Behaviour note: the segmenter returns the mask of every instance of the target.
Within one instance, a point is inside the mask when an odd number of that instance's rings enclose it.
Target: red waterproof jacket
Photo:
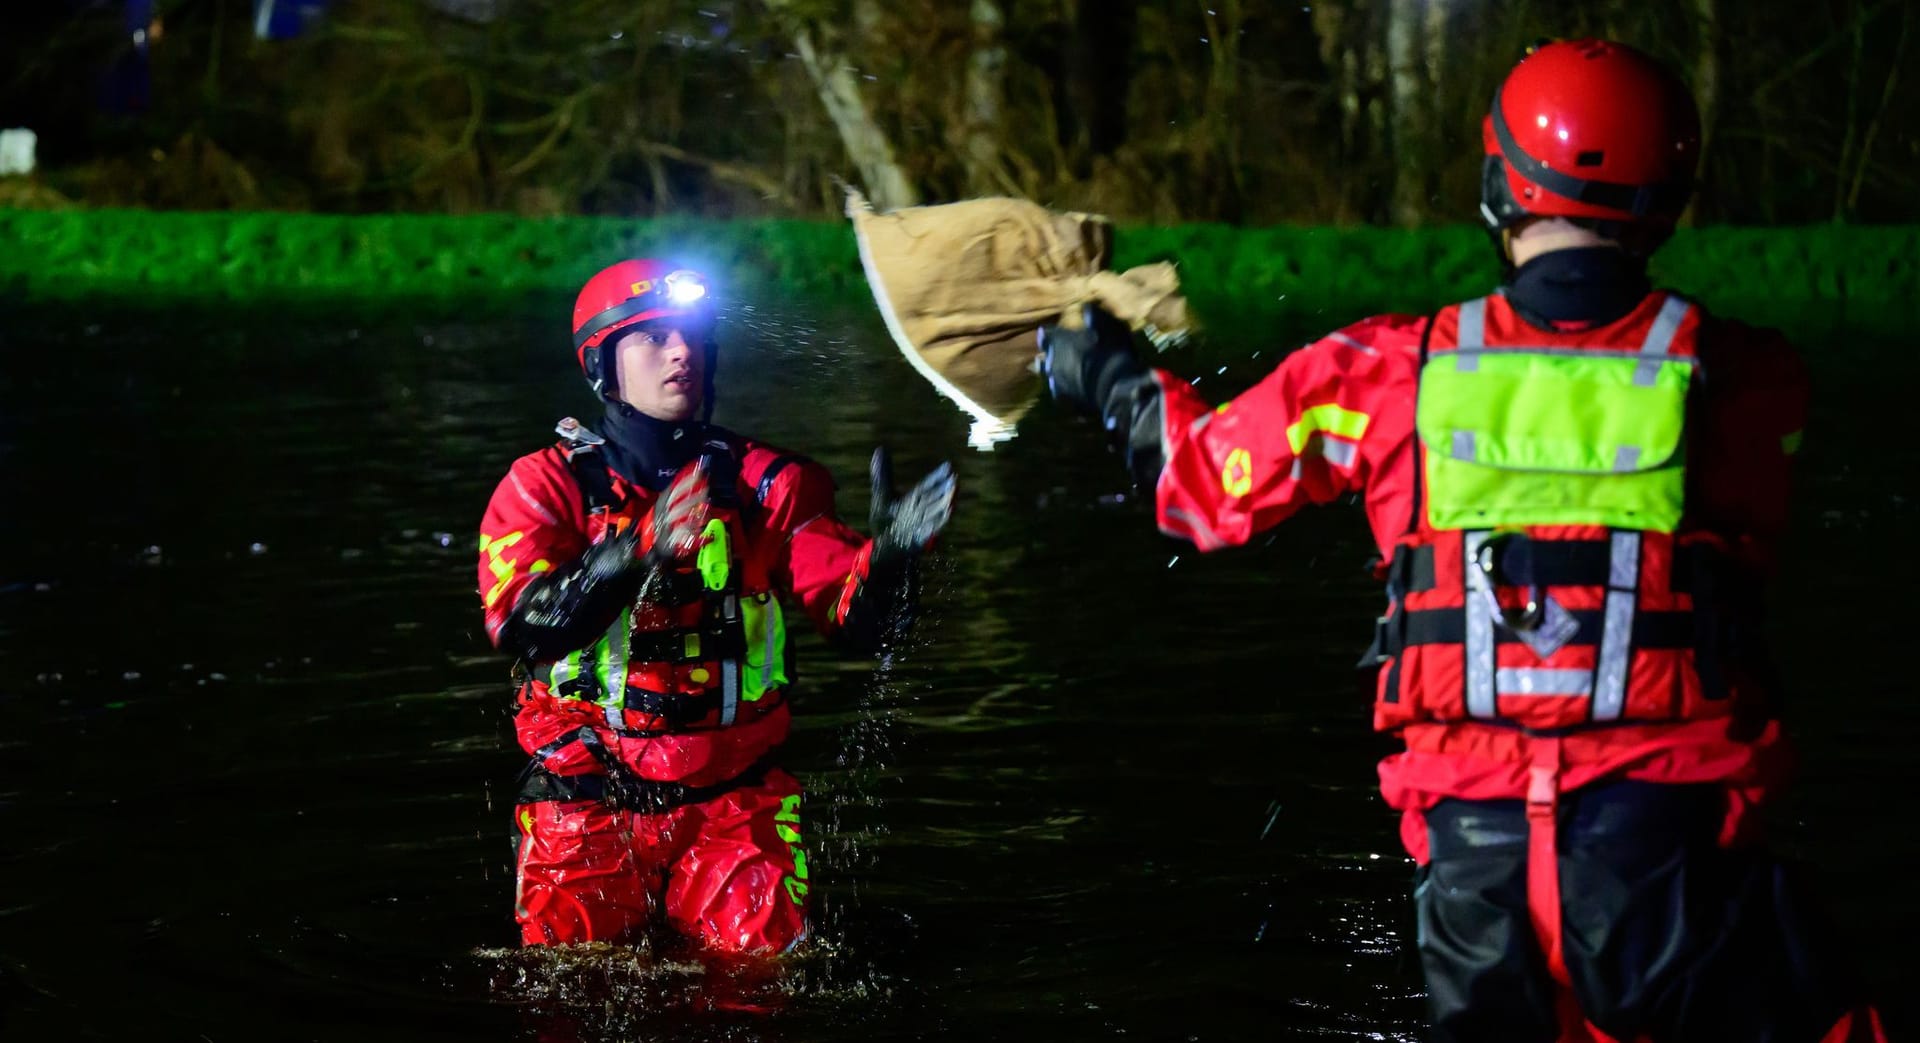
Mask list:
[[[1729,663],[1705,679],[1687,630],[1693,605],[1690,571],[1676,564],[1710,553],[1725,573],[1755,581],[1768,571],[1787,518],[1789,465],[1804,422],[1807,389],[1798,358],[1778,334],[1706,316],[1674,296],[1656,291],[1614,323],[1576,333],[1530,326],[1498,294],[1469,305],[1470,339],[1489,349],[1522,343],[1549,354],[1639,351],[1659,327],[1664,350],[1699,362],[1686,404],[1684,516],[1674,534],[1648,534],[1611,604],[1607,529],[1529,525],[1532,546],[1552,549],[1541,571],[1572,570],[1546,588],[1569,618],[1566,641],[1539,650],[1503,635],[1470,644],[1475,602],[1466,589],[1462,532],[1432,527],[1423,491],[1427,451],[1415,428],[1422,361],[1460,346],[1462,305],[1425,317],[1390,315],[1364,320],[1300,349],[1251,390],[1216,408],[1172,374],[1154,371],[1163,393],[1161,470],[1155,494],[1160,529],[1206,550],[1241,544],[1305,506],[1353,493],[1363,501],[1395,602],[1380,624],[1389,636],[1375,707],[1375,726],[1403,737],[1407,748],[1379,765],[1383,794],[1404,814],[1403,839],[1416,858],[1426,858],[1422,812],[1442,798],[1540,799],[1542,782],[1561,792],[1610,775],[1666,783],[1723,783],[1732,799],[1722,840],[1732,843],[1760,799],[1785,771],[1786,750],[1758,673]],[[1611,610],[1625,610],[1632,646],[1609,652],[1599,635]],[[1607,692],[1601,660],[1619,660],[1616,691]],[[1502,587],[1498,600],[1510,608],[1520,593]]]

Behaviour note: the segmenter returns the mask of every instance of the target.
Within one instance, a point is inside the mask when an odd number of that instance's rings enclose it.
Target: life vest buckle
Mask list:
[[[1538,808],[1552,809],[1558,803],[1563,767],[1562,740],[1550,737],[1537,737],[1532,740],[1528,763],[1528,784],[1526,798],[1530,815]]]
[[[1531,541],[1523,534],[1515,532],[1498,532],[1489,536],[1480,546],[1474,559],[1476,566],[1486,578],[1486,595],[1492,599],[1494,588],[1500,586],[1524,586],[1527,592],[1527,600],[1524,608],[1516,610],[1503,607],[1495,600],[1492,606],[1496,615],[1507,628],[1517,633],[1524,633],[1536,630],[1545,619],[1545,595],[1542,587],[1533,581],[1530,548]],[[1514,570],[1525,574],[1510,577],[1502,566],[1502,549],[1512,543],[1511,556],[1520,566]]]

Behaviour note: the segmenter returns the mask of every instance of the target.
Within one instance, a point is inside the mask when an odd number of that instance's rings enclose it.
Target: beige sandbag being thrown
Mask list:
[[[893,338],[906,357],[934,386],[974,417],[969,443],[983,450],[1013,436],[1015,424],[1038,396],[1036,328],[1055,322],[1078,327],[1084,304],[1097,303],[1163,348],[1186,338],[1191,325],[1173,264],[1155,263],[1117,273],[1108,270],[1114,230],[1107,218],[1094,214],[1053,212],[1031,202],[1010,198],[987,198],[876,213],[859,193],[850,191],[847,205],[869,284]]]

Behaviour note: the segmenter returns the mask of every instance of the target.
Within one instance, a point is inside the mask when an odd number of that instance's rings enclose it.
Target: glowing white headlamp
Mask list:
[[[707,295],[708,289],[703,278],[697,272],[687,269],[679,269],[665,276],[665,292],[669,301],[677,305],[689,305],[702,299]]]

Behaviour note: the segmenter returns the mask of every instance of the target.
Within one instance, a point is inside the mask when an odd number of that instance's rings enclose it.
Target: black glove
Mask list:
[[[536,662],[551,661],[590,645],[600,637],[623,608],[633,601],[648,567],[638,554],[638,537],[631,530],[593,544],[576,562],[539,576],[518,599],[500,635],[501,648]]]
[[[1126,324],[1093,304],[1085,306],[1083,329],[1069,329],[1056,325],[1041,326],[1038,337],[1043,369],[1052,397],[1088,415],[1100,417],[1106,429],[1112,430],[1124,422],[1126,390],[1139,380],[1147,379],[1147,370],[1132,352],[1132,334]]]
[[[925,550],[950,519],[955,487],[955,478],[950,464],[942,462],[903,497],[895,495],[890,454],[885,447],[875,449],[871,462],[872,493],[869,519],[875,546],[872,557],[875,562],[909,560]]]
[[[871,461],[872,493],[870,516],[873,545],[866,573],[841,628],[844,641],[857,648],[872,651],[905,633],[912,623],[918,597],[916,561],[950,519],[956,481],[950,464],[942,463],[903,496],[895,495],[890,453],[883,447],[876,449]]]

